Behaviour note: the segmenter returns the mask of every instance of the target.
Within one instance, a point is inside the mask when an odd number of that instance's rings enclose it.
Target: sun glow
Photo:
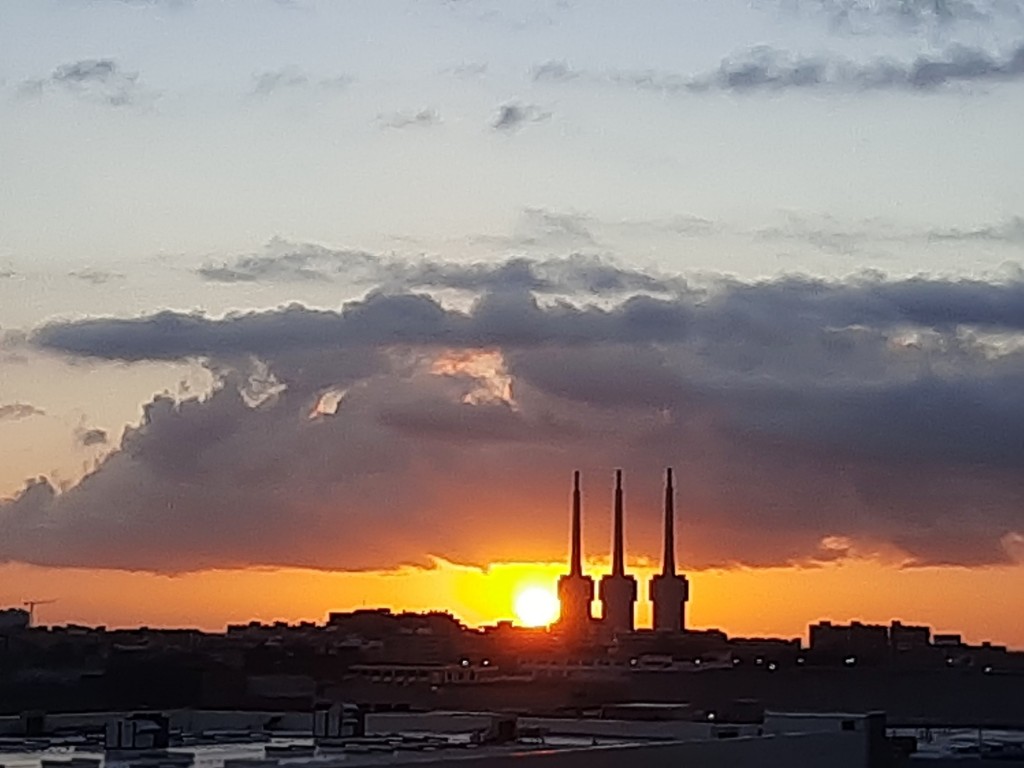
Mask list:
[[[560,611],[560,605],[558,599],[552,591],[546,588],[538,586],[532,586],[524,589],[516,595],[514,609],[520,624],[529,627],[541,627],[549,625],[558,618]]]

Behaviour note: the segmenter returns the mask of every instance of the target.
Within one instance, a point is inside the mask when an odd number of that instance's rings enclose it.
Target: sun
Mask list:
[[[560,611],[560,605],[558,599],[552,591],[546,588],[538,586],[532,586],[523,589],[515,596],[514,609],[520,624],[529,627],[541,627],[550,625],[558,618]]]

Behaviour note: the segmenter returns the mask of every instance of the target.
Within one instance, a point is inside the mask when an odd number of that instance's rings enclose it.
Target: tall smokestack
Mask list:
[[[664,513],[664,534],[663,575],[676,575],[675,554],[674,523],[674,500],[673,473],[672,469],[668,467],[666,478]]]
[[[622,470],[618,469],[616,473],[616,483],[614,499],[614,522],[612,575],[624,576],[624,521],[622,475]]]
[[[581,503],[580,480],[580,470],[575,470],[574,475],[574,482],[572,516],[571,548],[570,575],[582,575],[581,536]]]

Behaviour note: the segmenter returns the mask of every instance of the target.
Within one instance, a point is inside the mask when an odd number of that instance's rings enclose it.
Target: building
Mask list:
[[[835,625],[828,621],[823,621],[809,627],[810,652],[822,656],[841,657],[850,659],[854,663],[865,660],[879,660],[887,657],[890,643],[888,626],[865,624],[855,621],[848,625]]]
[[[931,631],[929,627],[922,626],[905,625],[895,619],[891,624],[889,630],[889,639],[892,650],[898,652],[911,652],[929,648],[931,642]]]
[[[28,629],[30,625],[30,616],[29,612],[21,609],[15,608],[0,610],[0,634],[10,634],[23,631]]]

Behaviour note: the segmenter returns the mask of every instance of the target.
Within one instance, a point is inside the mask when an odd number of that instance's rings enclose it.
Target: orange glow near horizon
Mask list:
[[[520,592],[533,586],[553,592],[564,563],[497,562],[483,569],[436,560],[430,569],[408,566],[388,571],[328,572],[293,569],[216,570],[172,576],[86,569],[56,569],[13,564],[0,565],[0,607],[20,606],[24,599],[57,599],[38,609],[38,623],[101,625],[112,627],[191,627],[220,632],[229,624],[259,621],[324,621],[328,612],[385,606],[397,611],[448,610],[471,627],[518,619],[514,601]],[[961,632],[969,642],[991,641],[1024,649],[1024,627],[1017,618],[1024,613],[1024,591],[1005,588],[1007,583],[1020,583],[1024,567],[902,569],[872,560],[852,560],[811,568],[726,569],[689,572],[692,598],[688,608],[688,625],[694,628],[720,628],[731,635],[805,637],[807,624],[821,620],[887,623],[894,619],[930,625],[939,632]],[[641,599],[637,607],[637,626],[650,625],[650,604],[646,600],[646,582],[655,568],[635,563],[630,569],[641,583]],[[586,572],[596,577],[608,571],[606,562],[587,563]]]

